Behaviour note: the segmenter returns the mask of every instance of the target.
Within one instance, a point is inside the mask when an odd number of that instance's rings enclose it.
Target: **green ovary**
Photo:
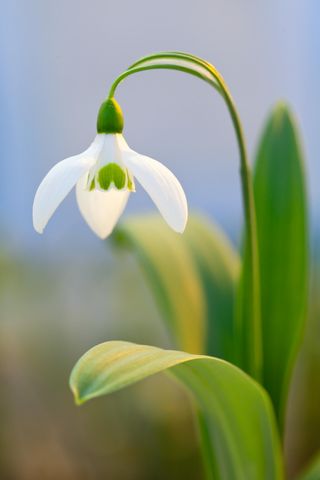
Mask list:
[[[100,186],[103,190],[108,190],[112,184],[119,190],[123,189],[126,185],[127,176],[125,171],[116,163],[111,163],[106,165],[100,169],[98,175],[98,179]]]

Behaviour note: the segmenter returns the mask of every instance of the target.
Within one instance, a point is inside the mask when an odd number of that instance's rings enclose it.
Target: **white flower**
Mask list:
[[[84,218],[93,231],[101,238],[106,238],[112,231],[126,205],[130,193],[135,191],[134,178],[138,181],[149,195],[170,227],[177,232],[183,232],[187,223],[188,211],[186,197],[180,184],[171,171],[159,162],[151,158],[137,153],[130,149],[121,133],[122,128],[115,129],[115,134],[108,122],[108,128],[99,128],[98,122],[98,132],[105,129],[105,133],[98,133],[90,147],[81,154],[65,159],[54,166],[43,180],[36,193],[33,206],[33,224],[36,231],[42,233],[49,220],[57,208],[74,186],[76,186],[76,195],[79,208]]]

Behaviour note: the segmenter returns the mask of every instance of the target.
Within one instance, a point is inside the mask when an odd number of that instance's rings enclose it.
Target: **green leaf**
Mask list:
[[[240,269],[240,258],[225,235],[212,223],[202,217],[193,215],[189,220],[189,224],[184,236],[184,240],[189,247],[197,268],[205,297],[206,309],[206,344],[205,353],[210,355],[219,357],[229,361],[235,362],[235,327],[234,323],[235,315],[235,304],[236,284]]]
[[[178,348],[194,353],[208,353],[232,361],[234,353],[234,307],[235,283],[239,268],[239,259],[225,236],[207,220],[195,215],[190,216],[186,232],[182,235],[172,232],[158,215],[152,215],[132,218],[120,227],[116,232],[115,239],[132,249],[148,279],[148,283],[158,303],[162,316],[170,331]]]
[[[176,351],[118,341],[112,341],[95,346],[84,355],[75,366],[70,376],[70,385],[77,403],[81,404],[90,399],[113,392],[159,372],[167,371],[182,382],[193,394],[205,418],[208,436],[212,446],[212,455],[215,460],[215,480],[233,479],[242,480],[275,480],[283,478],[280,451],[272,408],[267,396],[261,387],[241,370],[223,360]]]
[[[320,478],[320,455],[319,453],[316,457],[307,468],[298,478],[300,480],[319,480]]]
[[[258,150],[255,168],[254,184],[257,218],[259,252],[260,257],[261,299],[263,344],[263,383],[272,398],[280,424],[283,423],[284,412],[289,380],[298,347],[301,341],[305,320],[308,285],[308,257],[307,208],[304,165],[296,125],[288,108],[282,103],[275,107],[265,127]]]
[[[258,304],[254,304],[252,300],[253,284],[258,282],[254,282],[252,271],[252,261],[247,242],[245,239],[242,254],[242,267],[239,278],[237,293],[236,318],[235,323],[237,341],[235,350],[236,364],[259,381],[261,380],[262,360],[262,349],[260,303],[260,286],[256,287],[259,291],[258,300]],[[254,305],[256,309],[256,314],[254,311]]]
[[[114,237],[116,242],[133,250],[145,274],[161,312],[162,316],[177,347],[193,353],[200,353],[204,352],[205,330],[205,300],[194,261],[182,236],[173,232],[158,215],[133,217],[116,230]]]

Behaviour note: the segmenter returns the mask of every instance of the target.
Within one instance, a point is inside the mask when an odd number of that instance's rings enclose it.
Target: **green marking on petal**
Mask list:
[[[127,187],[129,191],[134,191],[135,188],[134,185],[133,181],[127,169]]]
[[[115,187],[119,190],[123,189],[126,184],[126,173],[118,164],[114,163],[109,163],[100,169],[98,175],[98,179],[100,186],[103,190],[108,190],[113,182]]]
[[[90,184],[89,191],[93,191],[95,188],[95,179],[93,178]]]

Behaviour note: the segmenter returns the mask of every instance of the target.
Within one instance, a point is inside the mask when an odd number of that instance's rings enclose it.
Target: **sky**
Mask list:
[[[320,143],[318,114],[320,102],[319,20],[320,6],[318,1],[280,0],[259,1],[255,0],[169,0],[155,1],[145,0],[113,2],[100,0],[83,1],[3,0],[0,21],[0,59],[2,67],[0,77],[0,125],[2,185],[0,191],[0,230],[3,243],[13,250],[22,252],[83,249],[95,249],[99,242],[89,230],[80,216],[72,193],[56,212],[42,237],[33,231],[31,215],[33,198],[36,188],[49,169],[58,161],[84,150],[94,138],[97,111],[115,77],[138,58],[152,52],[167,50],[182,50],[201,56],[215,65],[223,75],[234,97],[241,116],[252,162],[259,136],[268,112],[278,100],[285,100],[291,105],[300,125],[306,159],[313,227],[319,224],[320,188]],[[183,184],[191,210],[199,210],[211,216],[237,240],[241,232],[242,212],[238,170],[238,155],[234,134],[225,107],[218,96],[209,86],[179,72],[155,71],[131,77],[119,87],[117,97],[125,116],[125,136],[131,148],[160,160],[174,172]],[[130,199],[126,214],[151,212],[155,207],[141,188]]]

